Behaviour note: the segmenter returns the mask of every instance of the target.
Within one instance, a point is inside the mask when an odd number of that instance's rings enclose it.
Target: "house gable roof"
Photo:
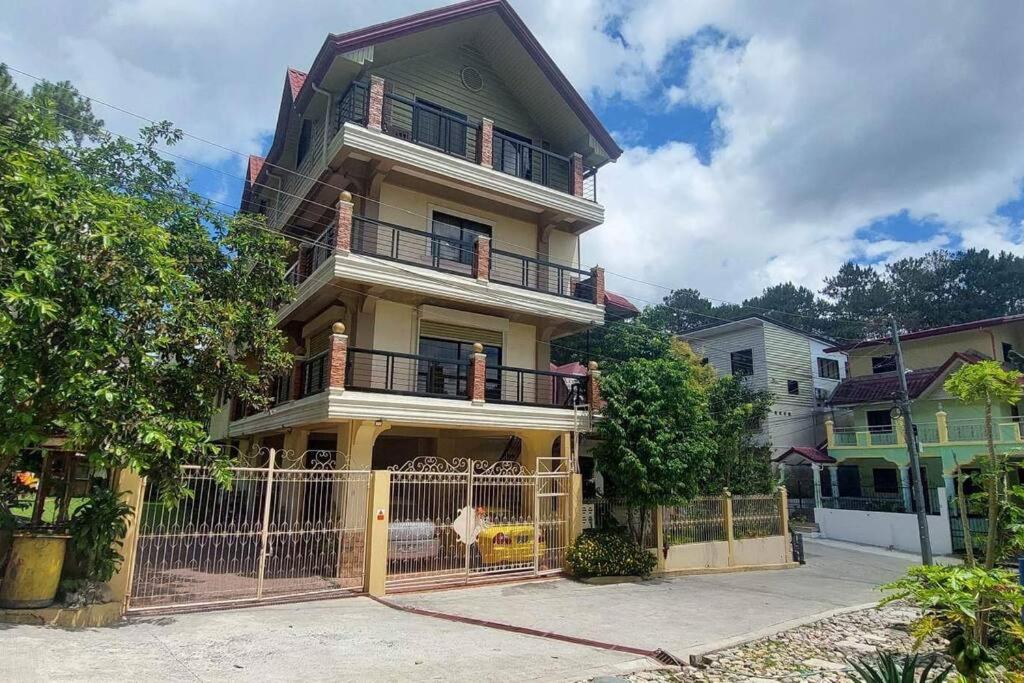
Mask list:
[[[829,399],[829,403],[834,406],[843,406],[894,401],[900,390],[899,376],[895,371],[871,375],[847,378],[838,385]],[[976,363],[989,358],[975,351],[953,353],[942,365],[910,371],[906,375],[909,398],[913,400],[919,398],[943,381],[959,365]]]
[[[267,155],[271,167],[279,157],[291,107],[302,109],[313,94],[312,85],[321,83],[336,57],[366,47],[486,14],[492,13],[499,17],[533,60],[548,81],[610,158],[615,161],[623,152],[604,126],[522,21],[506,0],[468,0],[463,2],[426,11],[341,34],[329,34],[314,60],[308,74],[289,68],[286,84],[290,91],[290,102],[282,101],[272,145]]]
[[[775,462],[779,462],[787,464],[798,464],[803,461],[807,461],[816,464],[833,464],[837,462],[832,456],[828,455],[827,450],[824,446],[817,447],[805,446],[794,446],[772,460]]]
[[[998,326],[1015,322],[1024,321],[1024,314],[1010,315],[927,329],[900,335],[901,342],[911,341],[921,339]],[[863,348],[881,345],[892,345],[891,337],[883,337],[875,339],[861,341],[837,346],[825,350],[829,352],[836,351],[848,351],[857,348]]]
[[[755,321],[759,324],[768,323],[797,334],[827,344],[834,344],[834,341],[821,336],[810,333],[767,316],[756,314],[750,314],[737,319],[711,323],[694,329],[680,335],[686,337],[706,338],[732,331],[732,327],[749,326]],[[835,349],[827,349],[828,352]]]

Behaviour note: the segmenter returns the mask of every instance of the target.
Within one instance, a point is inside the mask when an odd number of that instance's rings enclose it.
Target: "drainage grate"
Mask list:
[[[660,663],[672,666],[681,667],[685,665],[684,661],[669,653],[662,649],[656,649],[653,654],[653,658]]]

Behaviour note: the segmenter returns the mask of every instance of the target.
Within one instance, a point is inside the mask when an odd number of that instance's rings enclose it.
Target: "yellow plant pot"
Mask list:
[[[68,536],[64,535],[49,535],[25,533],[16,533],[13,538],[13,542],[3,579],[0,583],[0,608],[37,608],[49,606],[54,601],[59,584]]]

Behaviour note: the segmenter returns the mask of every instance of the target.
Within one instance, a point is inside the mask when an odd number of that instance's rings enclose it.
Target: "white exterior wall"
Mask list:
[[[824,350],[830,346],[816,339],[810,339],[812,370],[814,374],[814,387],[827,390],[830,394],[847,375],[847,355],[842,352],[826,353]],[[834,380],[818,376],[817,358],[827,358],[835,360],[839,363],[839,380]]]
[[[842,510],[817,507],[815,511],[815,520],[819,527],[821,536],[825,538],[888,548],[915,553],[921,552],[916,515],[908,513],[873,512],[854,510]],[[949,506],[944,488],[938,488],[940,515],[927,515],[929,535],[933,553],[937,555],[947,555],[953,553],[949,516]]]

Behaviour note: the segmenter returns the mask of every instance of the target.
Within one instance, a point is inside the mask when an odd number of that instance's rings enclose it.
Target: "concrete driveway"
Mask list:
[[[116,628],[67,631],[29,626],[0,626],[2,651],[17,655],[0,657],[0,680],[235,680],[260,678],[277,680],[324,679],[347,680],[567,681],[648,668],[654,663],[632,655],[401,612],[362,597],[336,600],[138,619]],[[662,648],[679,657],[721,641],[802,620],[820,612],[878,600],[877,584],[898,576],[913,559],[907,556],[807,542],[808,566],[794,570],[684,577],[633,584],[590,586],[562,580],[392,596],[395,603],[648,649]]]
[[[883,596],[877,586],[900,576],[915,561],[912,556],[846,544],[809,540],[805,542],[806,565],[798,569],[687,576],[628,584],[595,586],[569,581],[558,581],[486,587],[463,590],[390,596],[390,601],[401,605],[470,617],[649,650],[662,649],[680,658],[738,639],[748,639],[751,634],[773,632],[805,621],[811,615],[878,601]]]

